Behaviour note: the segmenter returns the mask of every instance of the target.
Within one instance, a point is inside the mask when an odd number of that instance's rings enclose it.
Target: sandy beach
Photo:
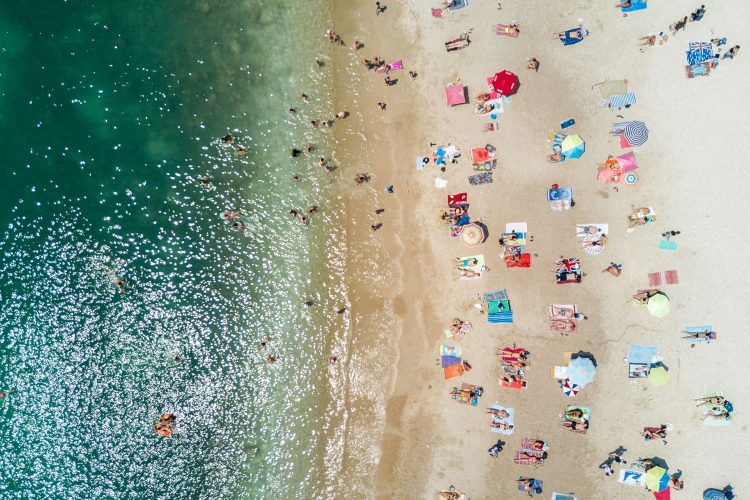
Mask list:
[[[750,80],[744,56],[722,61],[708,77],[686,79],[684,67],[688,42],[727,36],[729,46],[744,44],[741,23],[750,13],[747,4],[733,1],[708,6],[705,17],[659,46],[639,50],[639,37],[662,31],[700,5],[651,1],[647,9],[624,16],[609,3],[475,2],[440,19],[432,17],[428,3],[391,4],[377,17],[373,3],[336,4],[335,27],[349,46],[354,38],[366,44],[356,55],[348,48],[336,59],[337,88],[356,88],[356,99],[338,91],[337,106],[352,113],[346,128],[337,129],[345,199],[352,218],[349,228],[353,352],[349,373],[366,366],[368,357],[376,355],[391,361],[347,392],[347,407],[356,407],[347,437],[345,467],[351,474],[373,474],[370,465],[378,464],[371,490],[354,493],[381,498],[431,498],[451,484],[471,498],[518,498],[516,476],[534,477],[544,481],[544,497],[573,491],[578,499],[651,497],[646,489],[624,485],[607,476],[598,467],[612,450],[624,446],[626,460],[657,456],[667,460],[670,474],[682,470],[685,487],[674,496],[698,499],[706,488],[732,484],[738,492],[750,485],[745,475],[748,392],[742,368],[750,343],[744,331],[743,298],[750,273],[740,262],[750,239],[744,217],[749,204],[742,192],[750,177],[743,165],[750,128],[737,114],[748,106],[740,83]],[[488,120],[473,113],[474,104],[447,107],[443,87],[459,78],[471,98],[487,89],[486,78],[505,68],[519,75],[520,87],[497,120],[498,131],[482,131]],[[480,247],[466,248],[437,217],[450,193],[468,192],[471,216],[489,226],[489,237]],[[592,352],[598,363],[596,379],[571,400],[550,375],[551,368],[562,363],[564,352]],[[444,330],[455,316],[472,323],[474,330],[458,341],[473,369],[460,379],[444,380],[438,354]],[[627,353],[630,343],[656,346],[671,376],[666,387],[628,377]],[[672,312],[662,319],[630,304],[631,295],[649,285],[648,273],[675,269],[680,283],[661,287],[672,300]],[[510,222],[526,222],[533,239],[526,248],[532,255],[531,269],[506,269],[496,240]],[[496,349],[516,344],[532,353],[523,392],[499,387]],[[571,116],[577,122],[570,131],[587,141],[583,157],[558,164],[547,163],[549,131]],[[640,166],[638,185],[617,190],[597,180],[597,163],[633,150]],[[722,390],[737,409],[729,427],[705,427],[693,397]],[[478,293],[506,288],[513,310],[513,324],[492,325],[475,306]],[[626,79],[638,102],[628,109],[615,110],[598,106],[599,93],[592,86],[606,79]],[[498,161],[493,184],[470,186],[471,147],[496,146]],[[552,304],[574,304],[589,318],[567,337],[549,330],[547,308]],[[647,144],[625,151],[608,132],[613,122],[641,119],[651,131]],[[593,223],[609,224],[608,244],[600,255],[587,255],[575,235],[575,225]],[[543,466],[514,465],[513,454],[524,437],[538,437],[549,442],[549,456]],[[457,145],[463,156],[442,173],[432,164],[417,172],[413,158],[431,155],[430,143]],[[590,430],[584,436],[560,428],[558,416],[569,403],[592,408]],[[491,433],[485,409],[496,402],[515,409],[515,430],[509,437]],[[458,280],[455,257],[483,253],[489,269],[480,280]],[[382,76],[361,66],[362,58],[403,59],[405,70],[390,73],[399,83],[386,88]],[[578,256],[584,276],[581,284],[555,284],[555,259]],[[545,198],[548,186],[574,186],[576,204],[571,211],[552,212]],[[680,338],[684,326],[710,324],[720,335],[714,343],[692,346]],[[448,394],[461,381],[484,387],[478,407],[456,404]],[[628,234],[626,218],[632,207],[655,207],[657,221]],[[579,44],[565,47],[550,34],[578,26],[580,17],[591,34]],[[667,444],[641,438],[642,427],[671,423]],[[496,36],[491,26],[516,21],[521,26],[519,38]],[[661,232],[679,229],[676,252],[658,249]],[[469,31],[471,46],[448,54],[443,43]],[[374,174],[368,186],[354,186],[350,178],[361,170]],[[497,459],[486,451],[499,437],[507,444]],[[623,264],[621,277],[601,272],[612,261]],[[380,231],[371,231],[377,207],[385,208]],[[532,56],[541,62],[538,73],[525,68]],[[445,190],[434,187],[436,176],[448,181]],[[382,193],[388,183],[396,187],[393,196]],[[357,432],[357,422],[368,426],[366,436]],[[377,454],[366,450],[376,440]]]

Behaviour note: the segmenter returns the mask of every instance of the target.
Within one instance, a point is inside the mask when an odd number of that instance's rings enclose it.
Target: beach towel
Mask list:
[[[499,36],[506,36],[514,38],[518,38],[519,34],[518,30],[513,30],[510,25],[498,24],[493,27],[493,31]]]
[[[662,281],[660,272],[653,272],[655,273],[650,273],[648,274],[649,280],[649,286],[657,286],[661,285]]]
[[[713,67],[712,61],[706,61],[698,64],[685,66],[686,77],[690,79],[699,76],[709,76],[710,72]]]
[[[453,0],[452,5],[448,7],[447,6],[447,10],[452,10],[450,11],[457,10],[463,8],[467,6],[469,2],[469,0]]]
[[[627,87],[628,80],[608,80],[595,85],[599,87],[599,90],[602,97],[606,99],[612,96],[625,94],[628,92]]]
[[[499,301],[497,300],[491,300],[487,302],[488,306],[488,322],[495,324],[509,324],[513,322],[512,310],[510,308],[510,304],[508,300]]]
[[[659,249],[666,250],[676,250],[678,246],[676,241],[674,241],[660,240],[658,246]]]
[[[517,223],[506,223],[505,229],[505,233],[514,233],[512,232],[521,233],[528,233],[528,227],[527,223],[523,222]]]
[[[624,135],[619,137],[619,140],[621,149],[625,149],[633,147]]]
[[[564,36],[560,37],[560,41],[566,46],[578,43],[586,37],[588,33],[585,28],[574,28],[564,32]],[[581,38],[577,38],[570,36],[574,33],[577,33],[581,35]]]
[[[554,304],[550,306],[548,311],[551,319],[573,319],[577,313],[577,306],[574,304]]]
[[[503,301],[508,300],[508,296],[505,289],[499,289],[499,290],[488,292],[484,292],[483,296],[483,300],[488,301],[493,301],[491,300],[499,301]]]
[[[548,443],[538,438],[523,438],[521,445],[522,450],[537,453],[541,453],[548,450]],[[538,450],[533,446],[537,441],[541,441],[544,443],[542,449],[543,450]]]
[[[619,483],[634,486],[638,486],[642,487],[645,486],[645,473],[638,471],[626,469],[620,469],[618,480]]]
[[[553,189],[551,188],[547,190],[547,199],[550,204],[550,208],[557,211],[568,210],[572,207],[573,193],[572,186],[567,188],[559,188]]]
[[[542,494],[542,489],[543,481],[531,478],[519,477],[517,481],[527,480],[527,482],[530,478],[533,482],[531,486],[532,491],[537,494]],[[523,485],[518,484],[518,491],[526,491]]]
[[[727,426],[731,425],[731,415],[729,418],[723,419],[725,418],[719,419],[712,418],[710,417],[704,418],[703,424],[709,426]]]
[[[513,409],[508,407],[503,406],[498,404],[494,404],[490,407],[493,409],[500,410],[504,410],[509,413],[510,416],[507,418],[501,418],[498,416],[492,415],[492,421],[496,423],[504,423],[515,427],[514,422],[514,416]],[[508,429],[510,430],[495,428],[491,428],[492,432],[494,432],[505,435],[511,435],[514,429]]]
[[[576,123],[574,119],[572,117],[567,120],[562,122],[561,121],[560,127],[563,131],[564,130],[571,127]]]
[[[461,383],[460,391],[458,387],[453,387],[454,391],[457,391],[457,394],[451,394],[452,399],[458,402],[473,406],[478,406],[478,398],[482,396],[483,391],[481,387],[476,386],[466,383]]]
[[[664,272],[665,284],[669,285],[670,284],[677,284],[679,283],[677,271],[675,270],[669,270]]]
[[[541,460],[542,452],[520,451],[516,451],[514,457],[514,463],[522,465],[543,465],[545,460]],[[529,455],[533,454],[535,458],[524,456],[528,454]]]
[[[521,390],[526,388],[528,384],[527,381],[518,379],[514,380],[514,382],[510,384],[506,382],[503,378],[500,378],[500,386],[506,388]]]
[[[445,381],[452,378],[457,378],[462,376],[464,372],[463,364],[460,361],[459,363],[450,365],[443,367],[444,377]]]
[[[433,8],[431,9],[432,15],[433,17],[438,18],[442,18],[444,14],[444,10],[441,8]]]
[[[492,172],[482,172],[484,173],[475,174],[468,177],[468,182],[469,180],[470,185],[479,185],[493,183]]]
[[[716,339],[717,335],[713,330],[712,326],[706,325],[707,326],[686,327],[682,333],[703,333],[708,332],[708,338],[692,338],[686,335],[682,338],[692,343],[701,342],[710,343],[711,341]]]
[[[624,107],[627,108],[631,107],[632,105],[636,103],[636,97],[634,92],[629,92],[624,94],[611,96],[608,100],[608,107],[612,109],[620,109]]]
[[[520,253],[522,254],[512,256],[510,255],[503,257],[507,268],[531,268],[531,254],[527,253]]]
[[[462,104],[466,104],[468,100],[466,93],[466,88],[462,85],[452,85],[445,88],[445,92],[448,106],[453,106]]]
[[[582,273],[580,267],[580,262],[578,258],[565,258],[556,260],[556,278],[558,284],[573,283],[581,283]]]
[[[707,42],[689,42],[689,50],[686,52],[688,65],[693,66],[703,62],[712,60],[714,57],[711,43]]]
[[[461,192],[463,193],[459,193],[447,196],[448,206],[451,207],[467,203],[468,201],[468,197],[466,192]]]
[[[456,345],[444,343],[440,347],[440,356],[454,356],[460,358],[461,354],[461,345]],[[442,365],[445,366],[447,365]]]
[[[647,9],[647,4],[648,0],[632,0],[630,7],[621,7],[621,12],[625,13],[637,11]]]

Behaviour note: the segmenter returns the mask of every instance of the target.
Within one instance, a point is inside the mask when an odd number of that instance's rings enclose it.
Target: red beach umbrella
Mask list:
[[[493,89],[503,95],[511,95],[517,90],[519,83],[517,75],[507,70],[503,70],[503,71],[496,73],[492,79],[491,84]]]

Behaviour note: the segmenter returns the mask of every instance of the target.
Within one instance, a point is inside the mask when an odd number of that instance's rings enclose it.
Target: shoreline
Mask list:
[[[695,393],[717,390],[688,365],[726,357],[726,350],[693,350],[675,338],[682,322],[706,321],[733,331],[741,326],[739,320],[715,315],[723,307],[702,288],[689,288],[700,279],[695,260],[709,251],[700,245],[701,227],[681,199],[687,193],[704,200],[706,190],[718,199],[730,186],[704,183],[718,175],[706,153],[690,158],[695,152],[685,135],[703,116],[727,116],[732,105],[724,101],[719,112],[713,94],[719,86],[737,97],[744,66],[724,64],[721,72],[707,80],[685,80],[681,67],[686,41],[706,38],[720,26],[736,41],[743,31],[727,9],[713,8],[714,20],[695,25],[665,46],[638,52],[637,37],[670,23],[680,10],[678,5],[658,5],[625,18],[612,7],[550,8],[540,1],[503,7],[492,22],[476,4],[441,19],[430,18],[429,7],[412,2],[392,6],[378,19],[369,5],[336,16],[336,29],[347,38],[353,37],[338,20],[350,22],[367,35],[360,57],[384,56],[387,60],[403,58],[405,69],[396,88],[385,89],[377,74],[358,88],[374,103],[384,94],[388,109],[366,134],[389,148],[390,166],[378,165],[375,197],[384,171],[393,174],[401,211],[396,233],[382,238],[403,244],[392,282],[401,284],[392,293],[393,310],[401,323],[399,335],[373,333],[398,357],[390,371],[374,490],[365,496],[383,498],[427,498],[453,483],[472,498],[511,497],[518,494],[510,477],[536,475],[545,480],[545,493],[575,491],[579,499],[631,498],[640,494],[596,469],[609,452],[623,443],[629,462],[641,456],[665,456],[672,469],[685,471],[687,499],[717,481],[741,483],[740,475],[702,470],[696,449],[722,448],[740,452],[733,433],[745,432],[744,417],[727,432],[708,432],[685,403]],[[648,144],[635,150],[644,177],[636,188],[614,192],[596,179],[595,165],[611,154],[623,154],[607,131],[617,115],[646,120],[653,135]],[[485,77],[506,68],[518,74],[522,85],[498,121],[499,131],[482,133],[485,122],[471,113],[470,105],[447,108],[441,89],[459,77],[473,96],[485,88]],[[472,218],[480,218],[490,226],[489,241],[476,250],[463,247],[434,216],[447,194],[468,191]],[[649,271],[679,268],[682,285],[668,289],[677,303],[669,317],[661,321],[625,304]],[[630,343],[656,345],[674,372],[667,391],[628,378],[622,362]],[[519,429],[508,437],[490,433],[485,412],[451,402],[447,394],[460,380],[485,387],[480,408],[498,402],[516,409]],[[548,370],[562,361],[563,352],[592,351],[599,362],[597,379],[572,401],[564,397]],[[474,369],[461,379],[445,380],[435,364],[443,330],[454,316],[472,322],[475,330],[459,341]],[[529,250],[533,255],[532,269],[504,269],[495,241],[505,222],[526,221],[536,239]],[[569,116],[576,117],[576,132],[587,140],[585,157],[560,166],[545,162],[547,132]],[[498,387],[495,348],[516,344],[533,352],[526,391],[513,391]],[[640,101],[632,109],[617,111],[597,107],[591,85],[604,79],[628,78]],[[514,311],[513,325],[489,325],[473,306],[477,292],[507,288]],[[493,143],[499,153],[494,185],[469,186],[470,148]],[[564,337],[549,331],[546,307],[571,302],[592,319],[580,323],[578,332]],[[457,144],[464,156],[442,174],[429,165],[422,173],[414,170],[413,157],[429,153],[428,143]],[[609,222],[612,236],[603,256],[588,256],[574,237],[575,224]],[[523,437],[539,436],[550,441],[550,457],[542,469],[514,464],[511,456]],[[559,428],[558,414],[570,403],[593,407],[592,428],[584,437]],[[587,276],[581,285],[555,285],[551,269],[560,254],[579,257]],[[483,252],[491,269],[481,280],[458,281],[452,264],[454,257]],[[632,205],[658,204],[659,220],[655,226],[626,235],[624,217]],[[575,186],[577,206],[570,212],[550,213],[543,192],[552,183]],[[582,16],[593,32],[591,39],[571,49],[552,40],[548,33],[576,24]],[[667,448],[643,442],[636,429],[662,421],[676,425]],[[680,252],[669,255],[654,249],[659,231],[681,228]],[[448,55],[441,44],[473,26],[471,47]],[[494,22],[520,21],[522,34],[518,39],[498,37],[488,29]],[[711,212],[712,225],[740,227],[743,217]],[[723,145],[710,154],[729,162],[733,153],[716,128],[710,137]],[[626,272],[618,279],[600,271],[612,260],[623,263]],[[500,436],[507,444],[499,459],[488,458],[486,450]],[[686,114],[685,123],[673,123],[688,100],[699,109]],[[527,57],[538,57],[543,64],[538,74],[526,70]],[[683,173],[702,172],[704,186],[668,167],[678,165]],[[365,231],[356,222],[348,238],[355,247]],[[720,387],[740,397],[738,383],[723,381]],[[449,182],[446,190],[436,189],[431,182],[438,174]],[[632,46],[617,47],[607,39],[632,40]],[[741,290],[744,277],[732,278],[730,289]],[[411,68],[420,74],[414,83],[405,72]],[[722,373],[737,373],[738,368],[722,364]],[[367,469],[347,463],[349,470],[367,474]],[[383,256],[378,253],[375,266],[381,271]],[[724,349],[741,340],[735,335]]]

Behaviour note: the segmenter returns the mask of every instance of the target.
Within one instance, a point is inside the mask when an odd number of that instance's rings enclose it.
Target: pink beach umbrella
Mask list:
[[[463,85],[453,85],[445,88],[447,103],[450,106],[458,105],[467,103],[465,88]]]

